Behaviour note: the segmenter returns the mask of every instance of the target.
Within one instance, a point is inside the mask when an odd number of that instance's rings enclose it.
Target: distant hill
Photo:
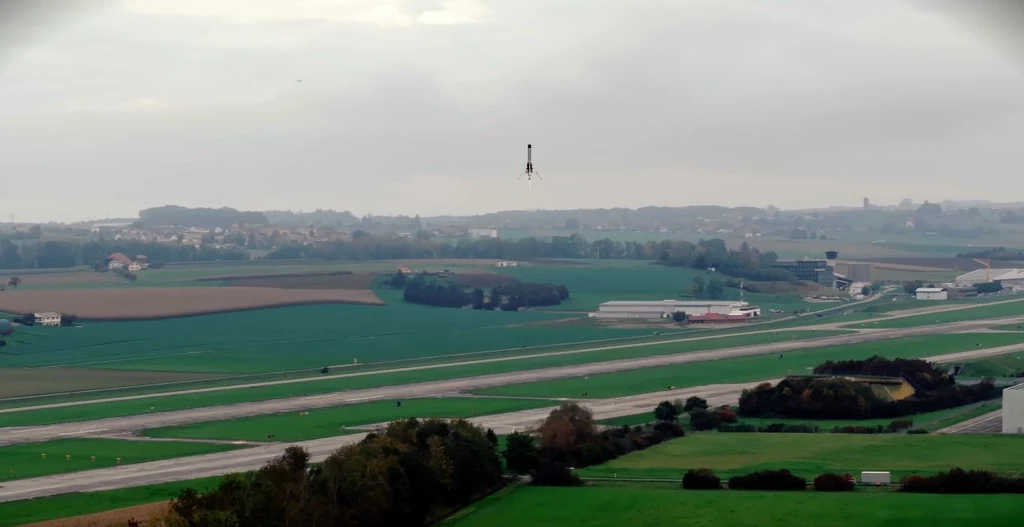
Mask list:
[[[170,225],[206,228],[226,228],[235,224],[258,225],[266,225],[270,223],[267,217],[262,212],[250,211],[241,211],[231,208],[190,208],[172,205],[158,207],[141,210],[139,216],[141,221],[149,225]]]

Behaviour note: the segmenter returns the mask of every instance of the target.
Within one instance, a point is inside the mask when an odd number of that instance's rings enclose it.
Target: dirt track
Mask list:
[[[5,291],[0,297],[0,311],[18,313],[51,311],[76,315],[83,319],[96,320],[135,320],[165,318],[307,304],[338,303],[377,305],[384,305],[373,291],[345,289],[329,290],[287,289],[256,287],[131,287],[133,288],[19,291]]]

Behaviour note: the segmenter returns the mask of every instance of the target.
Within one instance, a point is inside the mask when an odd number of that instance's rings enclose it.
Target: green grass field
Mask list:
[[[1019,323],[1017,324],[1009,324],[997,326],[992,329],[1003,331],[1024,331],[1024,324]]]
[[[1016,526],[1024,509],[1024,500],[1012,495],[951,496],[862,491],[849,493],[795,492],[685,491],[676,488],[604,485],[593,487],[558,488],[521,486],[512,491],[486,499],[458,513],[458,519],[440,524],[455,527],[518,527],[524,525],[535,527],[616,527],[627,525],[650,527],[676,527],[682,525],[697,527],[787,527],[794,525],[841,527],[932,527],[938,525],[967,525],[982,522],[987,526]]]
[[[1019,373],[1024,371],[1024,352],[1017,352],[1008,354],[988,357],[966,363],[964,369],[961,373],[961,377],[972,378],[994,377],[996,378],[1003,377],[1014,377]]]
[[[193,488],[203,492],[217,486],[222,477],[211,477],[199,479],[112,490],[83,493],[73,493],[19,501],[0,503],[0,527],[16,527],[25,524],[96,513],[133,506],[164,501],[174,498],[183,488]]]
[[[827,348],[785,352],[780,359],[776,354],[752,356],[705,362],[700,362],[580,377],[520,384],[478,390],[476,393],[492,395],[543,397],[577,397],[584,393],[593,398],[618,397],[662,390],[670,386],[681,388],[710,384],[748,382],[793,374],[803,374],[826,360],[863,359],[876,355],[892,358],[916,358],[1019,343],[1019,336],[1014,334],[973,334],[926,335],[834,346]]]
[[[81,438],[4,446],[0,446],[0,461],[4,472],[0,480],[20,479],[109,467],[117,465],[116,458],[121,457],[121,465],[233,450],[241,447],[232,445],[184,442],[121,440]]]
[[[261,400],[312,395],[355,389],[404,384],[577,364],[659,354],[668,354],[777,341],[814,338],[835,334],[827,331],[795,331],[734,336],[723,338],[549,356],[406,371],[386,372],[276,385],[177,395],[45,409],[0,413],[0,427],[37,425],[184,409]]]
[[[919,315],[889,320],[884,320],[855,324],[847,327],[854,328],[900,328],[947,323],[970,320],[978,320],[990,318],[999,318],[1015,316],[1024,316],[1024,300],[1019,300],[1002,304],[992,305],[981,305],[966,309]],[[926,307],[925,303],[920,307]]]
[[[310,410],[307,416],[294,412],[199,423],[190,425],[146,430],[144,434],[151,437],[264,441],[299,441],[340,435],[360,431],[343,427],[390,422],[398,419],[435,417],[444,418],[465,418],[558,405],[554,401],[457,397],[449,398],[403,399],[401,408],[393,401],[381,401]],[[268,439],[268,434],[275,434],[274,439]]]
[[[1003,473],[1024,472],[1024,459],[1010,454],[1024,448],[1024,437],[995,435],[818,434],[730,433],[709,432],[692,434],[597,466],[588,467],[579,471],[581,477],[673,478],[680,478],[689,468],[712,468],[721,478],[760,470],[785,468],[802,477],[810,479],[824,472],[850,473],[859,476],[861,471],[872,470],[890,471],[895,479],[913,473],[934,473],[955,467],[990,470]]]

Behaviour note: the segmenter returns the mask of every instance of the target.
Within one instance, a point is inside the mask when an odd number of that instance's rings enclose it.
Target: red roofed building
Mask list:
[[[730,314],[708,313],[696,314],[688,315],[687,320],[689,324],[716,324],[745,323],[749,317],[745,314]]]
[[[109,270],[126,269],[132,272],[136,272],[144,268],[149,263],[145,261],[146,257],[140,255],[137,260],[133,261],[132,259],[121,253],[114,253],[108,257],[107,265]]]

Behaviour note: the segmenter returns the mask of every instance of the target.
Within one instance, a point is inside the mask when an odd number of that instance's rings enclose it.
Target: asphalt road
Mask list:
[[[213,476],[256,469],[283,452],[286,444],[274,443],[236,451],[188,457],[7,482],[0,485],[0,502],[20,500],[67,493],[106,490]],[[657,402],[696,395],[706,398],[711,405],[734,404],[745,385],[713,385],[704,387],[645,394],[622,398],[587,401],[596,418],[603,419],[652,411]],[[555,406],[470,419],[475,423],[501,434],[532,428],[540,423]],[[295,443],[289,443],[307,448],[314,462],[321,461],[340,447],[360,441],[366,433],[341,436]]]

